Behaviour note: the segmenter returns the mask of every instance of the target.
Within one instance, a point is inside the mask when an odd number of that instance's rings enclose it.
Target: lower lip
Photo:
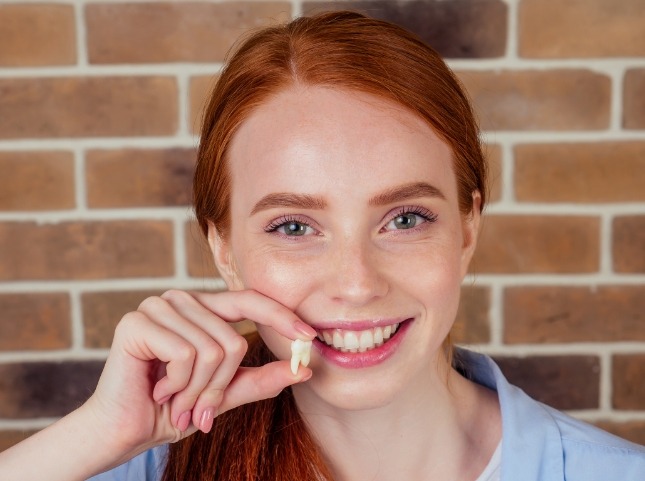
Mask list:
[[[363,352],[349,353],[351,352],[341,352],[331,347],[317,338],[313,339],[313,344],[324,359],[344,368],[350,368],[355,369],[369,367],[377,365],[383,362],[393,355],[403,340],[413,320],[409,319],[401,323],[394,336],[382,345],[373,349]]]

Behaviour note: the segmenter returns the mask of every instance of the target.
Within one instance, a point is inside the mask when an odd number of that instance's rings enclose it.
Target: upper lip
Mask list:
[[[397,318],[360,319],[358,320],[337,320],[313,323],[309,323],[311,327],[319,331],[335,329],[349,330],[352,331],[361,331],[376,327],[383,327],[401,323],[411,318],[408,317],[399,317]]]

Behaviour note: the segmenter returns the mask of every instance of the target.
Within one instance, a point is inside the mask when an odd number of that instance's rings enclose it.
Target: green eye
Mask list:
[[[284,234],[290,236],[303,236],[306,232],[308,226],[304,224],[296,222],[290,222],[284,224],[281,228]]]
[[[396,229],[409,229],[415,227],[417,223],[417,215],[412,213],[407,214],[399,215],[392,221]]]

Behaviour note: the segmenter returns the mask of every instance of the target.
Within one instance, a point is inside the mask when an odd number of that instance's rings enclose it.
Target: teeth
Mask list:
[[[360,331],[347,331],[339,329],[329,330],[324,330],[318,338],[323,340],[328,345],[333,347],[340,352],[351,352],[349,353],[364,352],[380,346],[385,342],[397,331],[399,324],[381,327],[377,327]]]
[[[305,367],[309,365],[312,343],[312,341],[304,341],[297,339],[292,342],[291,347],[292,356],[291,359],[291,370],[294,375],[297,374],[299,364],[301,364]]]

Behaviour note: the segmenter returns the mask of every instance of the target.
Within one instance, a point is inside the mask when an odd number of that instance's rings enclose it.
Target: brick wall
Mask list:
[[[91,391],[106,355],[115,323],[144,297],[170,288],[219,289],[224,285],[214,276],[188,207],[200,108],[230,43],[246,29],[314,10],[343,5],[396,21],[417,32],[446,56],[469,90],[478,109],[494,171],[493,196],[455,330],[456,339],[495,356],[511,379],[537,398],[645,445],[645,11],[642,0],[419,0],[403,2],[171,2],[66,0],[2,1],[0,9],[0,450],[77,406]]]

